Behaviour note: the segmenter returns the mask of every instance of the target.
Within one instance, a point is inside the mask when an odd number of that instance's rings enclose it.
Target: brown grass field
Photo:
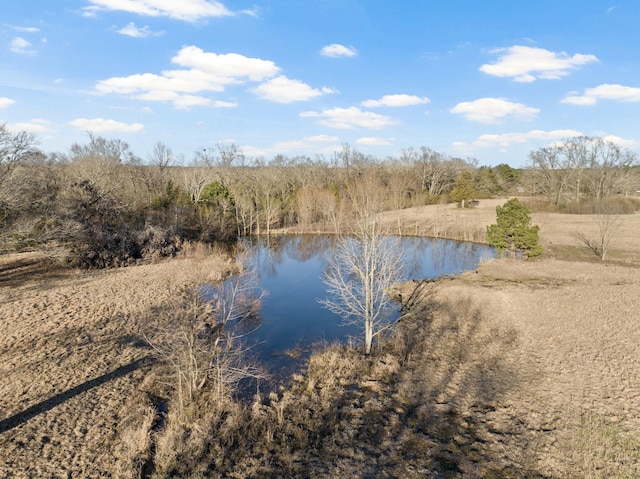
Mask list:
[[[156,308],[168,307],[183,284],[219,280],[232,272],[235,265],[218,254],[195,254],[155,264],[95,272],[59,269],[32,253],[0,256],[0,478],[164,477],[502,477],[581,478],[640,477],[640,213],[620,216],[613,233],[608,261],[603,264],[577,237],[596,234],[598,224],[593,216],[534,213],[545,252],[542,258],[529,261],[489,260],[473,271],[433,282],[411,281],[397,288],[411,312],[373,358],[363,358],[358,352],[334,346],[317,353],[290,386],[238,413],[238,405],[216,414],[193,413],[202,420],[180,430],[192,449],[183,446],[173,428],[171,411],[164,430],[154,432],[155,362],[139,332]],[[482,240],[485,227],[495,221],[495,206],[505,200],[482,200],[479,207],[465,211],[450,205],[425,206],[386,214],[386,221],[400,233]],[[150,454],[155,454],[155,467],[144,469]],[[232,424],[229,417],[246,418],[246,425]]]

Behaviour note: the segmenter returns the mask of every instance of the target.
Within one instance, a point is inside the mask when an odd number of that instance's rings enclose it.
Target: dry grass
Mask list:
[[[228,401],[221,404],[204,394],[180,416],[169,400],[165,422],[156,398],[171,395],[137,330],[153,310],[166,306],[185,283],[222,279],[235,268],[223,255],[193,247],[187,257],[145,266],[98,272],[62,270],[32,255],[0,255],[0,476],[23,478],[58,477],[362,477],[578,478],[587,477],[640,477],[640,330],[636,325],[640,308],[640,240],[640,214],[623,215],[605,265],[576,238],[575,232],[596,230],[589,216],[534,213],[545,249],[544,259],[530,262],[490,261],[456,279],[403,284],[403,298],[412,298],[410,311],[388,342],[367,358],[349,346],[329,345],[314,353],[306,369],[293,377],[292,385],[246,405]],[[414,208],[389,215],[390,226],[427,231],[476,239],[495,218],[495,206],[503,200],[482,200],[478,208],[464,211],[445,204]]]

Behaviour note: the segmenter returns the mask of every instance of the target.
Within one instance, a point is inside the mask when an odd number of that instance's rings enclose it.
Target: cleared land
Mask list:
[[[278,443],[278,432],[297,411],[306,408],[301,401],[318,401],[316,422],[332,428],[307,451],[291,452],[291,464],[271,458],[266,450],[249,459],[234,451],[245,471],[262,471],[264,476],[315,477],[379,477],[382,470],[390,477],[640,477],[640,214],[621,216],[611,243],[610,261],[604,265],[581,243],[576,233],[595,234],[598,225],[592,216],[534,214],[546,252],[543,259],[529,262],[490,261],[456,279],[402,285],[403,298],[410,298],[412,315],[403,322],[389,348],[357,375],[343,369],[362,367],[356,359],[327,358],[328,353],[311,362],[311,371],[296,380],[299,392],[285,393],[255,409],[276,417],[270,439]],[[234,266],[216,256],[178,259],[151,265],[97,272],[48,269],[32,254],[0,256],[0,477],[141,477],[139,464],[147,458],[154,411],[150,393],[151,351],[140,338],[139,329],[157,307],[169,306],[180,286],[188,282],[223,278]],[[421,207],[388,214],[389,223],[403,232],[478,239],[487,224],[495,222],[495,207],[501,200],[482,200],[478,208],[463,211],[450,205]],[[338,393],[337,384],[350,386]],[[337,381],[328,386],[332,373]]]

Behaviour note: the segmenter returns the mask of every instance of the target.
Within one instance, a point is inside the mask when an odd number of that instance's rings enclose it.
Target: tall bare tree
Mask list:
[[[632,152],[604,139],[583,136],[564,140],[559,143],[544,147],[531,153],[530,160],[538,189],[554,204],[559,204],[570,198],[579,201],[581,193],[585,193],[599,200],[607,197],[623,188],[631,173],[631,169],[637,162],[637,155]]]
[[[362,327],[364,338],[364,353],[370,355],[374,339],[390,329],[393,325],[393,300],[389,294],[389,288],[401,280],[404,272],[405,258],[396,238],[389,236],[377,220],[377,215],[380,205],[373,190],[365,182],[353,188],[352,193],[356,215],[352,235],[341,236],[329,261],[327,269],[323,277],[328,296],[320,301],[322,305],[334,313],[342,317],[345,324],[354,324]]]
[[[388,289],[402,279],[404,256],[397,239],[384,234],[379,224],[373,217],[367,221],[360,224],[355,236],[341,236],[338,241],[323,278],[327,290],[328,296],[320,301],[322,305],[334,313],[342,317],[345,324],[354,324],[362,328],[364,337],[364,354],[371,354],[373,340],[391,328],[393,324],[394,305]]]
[[[628,181],[632,173],[632,167],[638,164],[638,158],[636,154],[613,143],[599,138],[589,139],[588,150],[589,153],[587,165],[587,184],[588,192],[598,200],[602,200],[614,194],[626,189]]]

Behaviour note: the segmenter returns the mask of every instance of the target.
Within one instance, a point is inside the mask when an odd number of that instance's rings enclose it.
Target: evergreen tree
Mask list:
[[[544,251],[539,240],[539,227],[536,225],[531,225],[531,220],[530,213],[527,207],[521,203],[514,197],[502,206],[497,206],[497,223],[487,227],[486,235],[488,243],[496,248],[500,254],[506,254],[508,250],[514,259],[518,254],[525,258],[538,256]]]
[[[475,197],[475,183],[473,175],[470,171],[462,171],[455,182],[454,188],[451,192],[451,198],[460,206],[464,208],[469,206],[469,201]]]

